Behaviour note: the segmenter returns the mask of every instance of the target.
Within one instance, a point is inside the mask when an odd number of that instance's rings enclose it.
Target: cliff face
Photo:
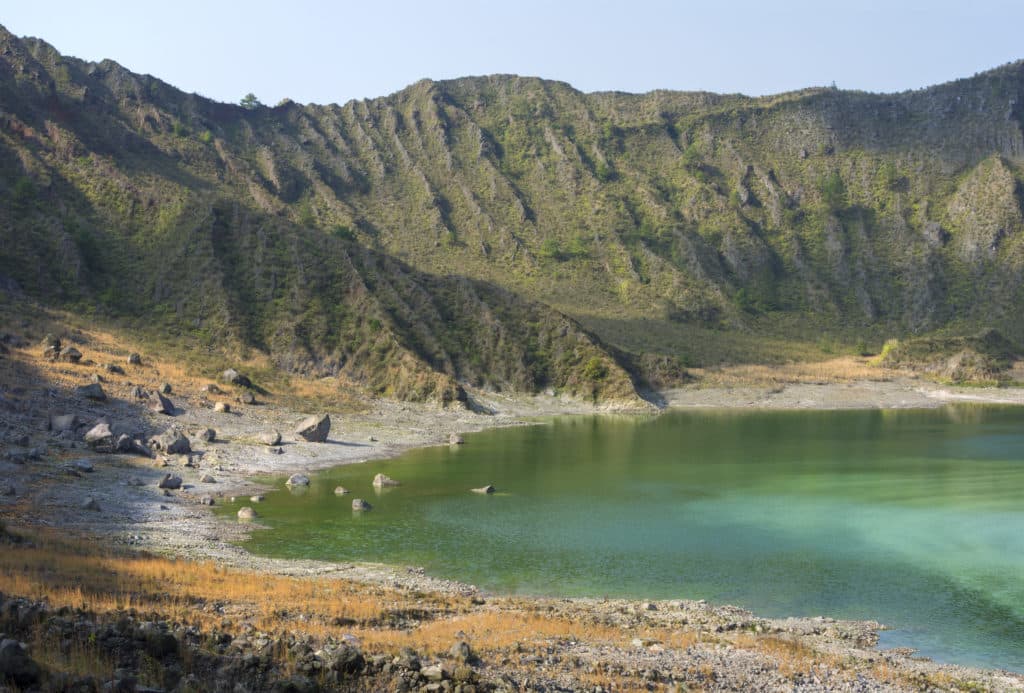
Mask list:
[[[603,342],[639,352],[683,353],[709,331],[805,338],[827,328],[839,335],[922,332],[992,325],[1018,340],[1024,335],[1020,317],[1022,250],[1021,176],[1024,64],[1009,65],[975,77],[911,93],[879,95],[819,89],[765,98],[664,92],[583,94],[564,84],[508,75],[419,83],[389,97],[327,106],[282,105],[245,109],[182,93],[152,77],[136,75],[111,62],[92,64],[64,57],[41,41],[0,33],[0,272],[42,301],[86,306],[179,332],[203,344],[233,344],[267,351],[283,367],[310,372],[349,372],[379,391],[405,396],[455,397],[455,380],[526,391],[550,387],[588,397],[627,397],[633,388],[621,356]]]

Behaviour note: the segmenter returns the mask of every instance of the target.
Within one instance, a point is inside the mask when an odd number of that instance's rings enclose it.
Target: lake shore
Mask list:
[[[272,403],[233,406],[229,414],[214,411],[205,392],[176,386],[172,396],[178,408],[174,417],[145,414],[150,430],[175,425],[191,436],[192,455],[163,455],[157,461],[122,455],[99,455],[67,445],[61,454],[25,464],[0,461],[0,474],[15,488],[15,495],[1,499],[0,510],[10,526],[53,528],[90,540],[97,538],[113,547],[143,551],[262,573],[328,579],[339,578],[416,593],[428,592],[465,597],[486,597],[490,608],[501,610],[509,598],[480,594],[476,587],[429,576],[414,567],[267,558],[251,555],[236,545],[260,525],[216,517],[204,500],[254,496],[267,491],[258,479],[392,457],[415,447],[448,444],[450,436],[501,426],[524,425],[554,415],[599,413],[596,407],[552,397],[514,398],[474,392],[474,409],[485,413],[376,400],[359,413],[332,414],[333,424],[327,443],[307,443],[291,432],[305,413]],[[1024,690],[1024,676],[932,663],[903,650],[882,652],[874,649],[880,624],[816,618],[762,619],[735,607],[686,601],[643,603],[629,600],[535,599],[532,604],[565,615],[586,613],[595,618],[612,621],[627,613],[632,624],[668,626],[686,624],[721,633],[744,631],[781,634],[817,652],[855,660],[867,668],[881,662],[904,675],[900,682],[920,675],[931,680],[977,680],[996,690]],[[952,402],[1024,404],[1024,389],[951,388],[906,377],[894,380],[736,387],[687,387],[663,393],[667,407],[807,409],[936,407]],[[601,656],[626,661],[641,655],[660,661],[660,668],[680,668],[695,655],[654,646],[628,647]],[[75,401],[81,416],[102,415],[115,418],[139,414],[131,407]],[[721,656],[722,681],[746,680],[750,663]],[[38,431],[39,412],[53,409],[38,402],[39,411],[27,404],[25,429]],[[167,473],[182,477],[183,489],[166,493],[156,486]],[[68,462],[86,458],[95,470],[89,473],[68,473]],[[259,434],[277,430],[284,438],[280,447],[260,444]],[[839,675],[823,677],[823,690],[842,690]],[[552,672],[550,681],[572,681],[572,671]],[[212,442],[205,442],[198,434],[210,427],[217,432]],[[82,510],[83,498],[93,498],[99,510]],[[888,684],[849,690],[883,690],[901,687]]]

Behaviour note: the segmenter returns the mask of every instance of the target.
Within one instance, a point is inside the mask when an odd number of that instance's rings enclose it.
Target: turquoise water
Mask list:
[[[536,426],[489,431],[467,437],[467,445],[416,450],[394,460],[342,467],[314,476],[309,491],[271,493],[258,510],[271,531],[256,532],[246,548],[265,555],[421,565],[431,574],[453,578],[503,593],[705,599],[744,606],[764,616],[815,615],[879,620],[893,629],[883,634],[882,646],[906,645],[939,660],[1024,671],[1024,408],[957,406],[939,410],[815,412],[677,412],[655,417],[571,417]],[[403,486],[375,494],[370,482],[379,471],[401,481]],[[367,498],[375,510],[361,515],[351,513],[352,496]],[[492,483],[500,490],[494,497],[471,494],[467,489]],[[335,485],[349,486],[354,495],[335,497]]]

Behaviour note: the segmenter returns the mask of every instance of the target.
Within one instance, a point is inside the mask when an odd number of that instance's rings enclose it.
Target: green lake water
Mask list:
[[[1024,671],[1024,408],[957,406],[937,410],[753,412],[719,411],[676,412],[654,417],[569,417],[534,426],[489,431],[467,437],[467,445],[416,450],[393,460],[341,467],[316,475],[306,492],[289,493],[282,482],[257,509],[269,530],[256,532],[246,546],[255,553],[274,556],[370,561],[423,566],[429,574],[457,579],[494,592],[547,595],[701,599],[744,606],[763,616],[814,615],[878,620],[893,629],[882,634],[882,647],[911,646],[938,660]],[[370,480],[382,471],[403,484],[376,494]],[[375,509],[362,515],[351,512],[352,497],[369,499]],[[493,496],[472,495],[467,489],[491,483],[500,490]],[[337,484],[353,489],[353,495],[334,496]]]

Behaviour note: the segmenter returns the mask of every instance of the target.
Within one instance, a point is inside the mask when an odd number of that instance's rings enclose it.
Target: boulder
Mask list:
[[[81,361],[82,355],[80,351],[73,347],[64,347],[59,350],[58,359],[63,362],[73,363],[77,364]]]
[[[295,433],[310,442],[325,442],[331,427],[331,420],[328,414],[325,413],[319,416],[311,416],[302,421],[296,428]]]
[[[214,405],[214,411],[221,413],[229,413],[231,410],[230,405],[224,402],[217,401]]]
[[[181,488],[183,481],[181,477],[175,476],[167,473],[162,480],[157,484],[159,489],[176,490]]]
[[[451,433],[449,439],[449,443],[453,445],[459,445],[464,444],[464,439],[460,434],[456,433]]]
[[[201,440],[208,442],[213,442],[216,438],[216,431],[211,428],[207,428],[200,431],[197,437]]]
[[[234,385],[247,388],[252,386],[251,380],[234,369],[227,369],[222,373],[221,377],[224,382]]]
[[[156,413],[168,415],[173,415],[175,410],[174,404],[160,392],[155,392],[152,401],[149,406],[150,410]]]
[[[191,452],[191,446],[187,437],[180,431],[176,429],[170,429],[151,440],[152,447],[170,454],[187,454]]]
[[[116,441],[108,423],[100,422],[91,428],[84,436],[84,440],[89,447],[99,451],[112,452],[115,447]]]
[[[216,479],[212,475],[208,474],[201,475],[200,482],[205,483],[211,484],[216,483]]]
[[[141,365],[141,356],[137,353],[132,352],[127,359],[128,364],[133,365]]]
[[[254,520],[257,516],[256,512],[250,507],[246,506],[239,509],[237,513],[238,520]]]
[[[82,505],[82,509],[86,510],[95,511],[100,511],[100,506],[96,500],[91,497],[87,497],[84,501]]]
[[[260,442],[268,446],[276,446],[281,444],[281,434],[275,430],[273,431],[269,431],[262,433],[259,437]]]
[[[493,485],[486,485],[486,486],[470,489],[474,493],[487,495],[495,493],[497,491]]]
[[[471,649],[468,643],[462,640],[460,640],[455,642],[449,651],[449,656],[454,660],[463,664],[470,663],[474,657]]]
[[[41,679],[42,671],[38,664],[30,658],[24,645],[14,639],[2,639],[0,643],[0,681],[8,681],[21,688],[25,689],[35,686]]]
[[[333,653],[330,660],[330,668],[339,674],[344,675],[354,675],[361,671],[365,666],[365,659],[358,648],[343,643],[340,648]]]
[[[58,433],[65,431],[74,431],[79,425],[79,420],[76,414],[63,414],[59,415],[50,415],[49,419],[48,430]]]
[[[76,395],[82,397],[97,401],[106,401],[107,397],[101,385],[96,383],[86,385],[77,387],[75,391]]]
[[[374,478],[372,483],[374,487],[378,488],[391,487],[395,487],[401,484],[397,481],[382,473],[378,473]]]
[[[240,395],[238,399],[242,404],[251,405],[256,404],[256,399],[253,393],[247,390]]]
[[[124,375],[125,373],[124,369],[120,366],[113,364],[108,363],[104,365],[104,369],[109,373],[113,374]]]
[[[307,486],[311,483],[308,477],[302,474],[292,474],[285,483],[289,486]]]
[[[337,486],[334,491],[335,495],[345,495],[351,492],[350,490],[343,486]]]
[[[359,498],[355,498],[352,502],[352,507],[353,511],[367,511],[372,509],[372,505],[363,499]]]

